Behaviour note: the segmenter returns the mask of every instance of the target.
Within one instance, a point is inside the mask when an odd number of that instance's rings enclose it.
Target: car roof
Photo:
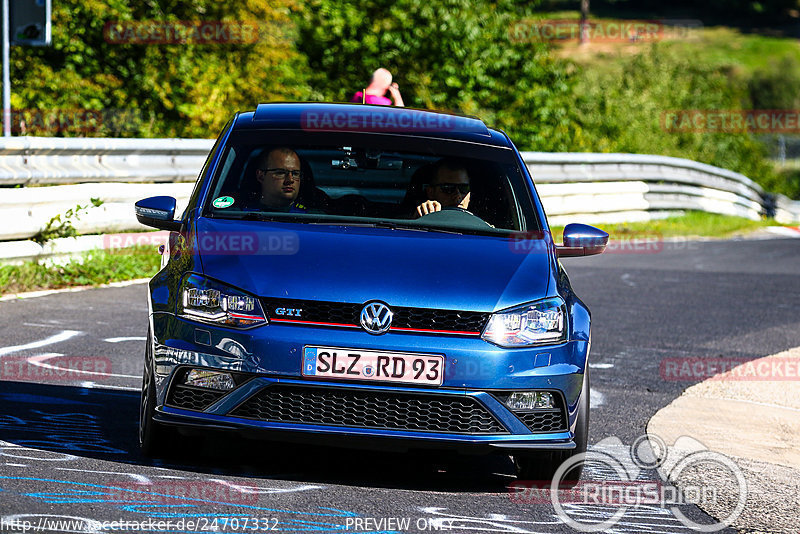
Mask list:
[[[331,132],[376,133],[392,135],[431,137],[441,139],[451,139],[510,148],[509,140],[502,132],[488,128],[479,118],[427,110],[363,104],[316,103],[273,103],[259,104],[255,111],[242,112],[236,118],[233,130],[284,130],[302,130],[312,132]]]

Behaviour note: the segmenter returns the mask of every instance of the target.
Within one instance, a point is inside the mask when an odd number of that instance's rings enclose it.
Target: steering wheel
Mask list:
[[[475,214],[461,207],[454,206],[452,207],[443,207],[440,211],[432,212],[422,216],[418,220],[424,221],[428,223],[466,229],[472,228],[481,230],[494,227]]]

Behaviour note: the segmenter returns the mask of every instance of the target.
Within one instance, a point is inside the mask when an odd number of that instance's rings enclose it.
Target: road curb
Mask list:
[[[749,490],[745,510],[732,526],[745,532],[799,532],[800,524],[797,512],[800,507],[800,452],[796,445],[800,429],[800,347],[747,362],[686,389],[682,395],[656,413],[648,422],[647,432],[656,443],[659,438],[669,446],[685,435],[692,438],[707,448],[731,458],[743,472]],[[720,495],[729,496],[732,488],[720,485],[720,479],[710,476],[702,479],[695,479],[693,483],[709,486]],[[704,503],[699,506],[716,519],[725,515],[719,509]]]

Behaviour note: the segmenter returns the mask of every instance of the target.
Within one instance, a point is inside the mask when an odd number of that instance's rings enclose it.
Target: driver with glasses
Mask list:
[[[420,217],[447,208],[459,208],[467,210],[470,199],[470,181],[466,166],[457,160],[445,158],[437,162],[432,170],[433,177],[429,183],[425,185],[424,190],[428,200],[416,207],[416,216]]]
[[[291,148],[279,147],[262,153],[257,159],[255,175],[257,180],[261,187],[259,207],[264,210],[292,213],[305,213],[309,212],[307,207],[297,202],[301,181],[303,177],[300,158]]]

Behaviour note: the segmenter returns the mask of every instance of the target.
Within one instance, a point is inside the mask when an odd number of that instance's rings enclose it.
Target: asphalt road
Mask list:
[[[264,531],[417,532],[571,532],[549,502],[522,502],[509,496],[508,485],[514,481],[512,461],[502,457],[452,457],[275,445],[219,439],[184,440],[185,453],[173,461],[153,462],[140,456],[135,438],[146,316],[145,285],[124,287],[89,290],[0,303],[0,533],[29,531],[72,532],[260,532]],[[617,251],[597,257],[565,260],[574,288],[593,311],[591,444],[617,437],[622,446],[643,435],[648,419],[695,381],[669,380],[662,373],[665,359],[730,357],[752,359],[800,345],[800,239],[668,243],[647,251]],[[646,506],[626,512],[613,532],[690,532],[665,508]],[[602,520],[615,511],[614,506],[565,506],[574,516]],[[697,522],[710,522],[695,506],[680,508]],[[68,375],[48,367],[57,362],[83,371]],[[658,476],[646,469],[637,475],[641,481]],[[87,520],[110,522],[100,530]]]

